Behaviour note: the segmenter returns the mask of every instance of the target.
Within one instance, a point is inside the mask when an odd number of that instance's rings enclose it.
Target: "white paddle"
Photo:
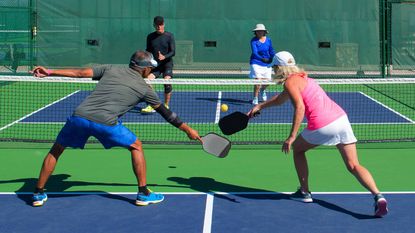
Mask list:
[[[231,148],[231,143],[228,139],[217,134],[211,132],[202,137],[201,137],[203,144],[203,150],[208,153],[212,155],[217,157],[222,158],[226,157]]]

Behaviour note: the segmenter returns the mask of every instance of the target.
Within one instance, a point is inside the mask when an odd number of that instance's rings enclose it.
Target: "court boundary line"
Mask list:
[[[156,192],[161,194],[170,195],[268,195],[287,194],[291,194],[294,192],[290,191],[291,192]],[[68,191],[66,192],[46,192],[47,194],[54,195],[113,195],[136,195],[138,192],[107,192],[103,191],[97,192],[82,192],[76,191],[72,192]],[[344,192],[312,192],[312,194],[316,194],[343,195],[353,195],[372,194],[367,191],[346,191]],[[381,194],[415,194],[415,191],[382,191]],[[0,192],[0,195],[32,195],[34,192]]]
[[[0,128],[0,131],[4,131],[3,130],[8,128],[31,116],[31,115],[35,114],[40,111],[51,106],[75,94],[81,90],[77,90],[77,91],[70,93],[70,94],[63,97],[57,100],[42,107],[41,108],[34,111],[22,117],[15,121],[4,126]]]
[[[214,193],[207,193],[206,198],[206,202],[204,218],[203,229],[203,233],[211,233],[212,224],[213,208],[214,197]]]
[[[218,93],[218,97],[216,109],[215,118],[214,124],[218,124],[220,116],[221,104],[222,95],[222,91],[219,91]]]
[[[363,92],[357,92],[361,94],[362,94],[362,95],[378,104],[390,111],[403,118],[413,124],[415,124],[415,121],[409,118],[388,106],[379,101],[374,98]]]

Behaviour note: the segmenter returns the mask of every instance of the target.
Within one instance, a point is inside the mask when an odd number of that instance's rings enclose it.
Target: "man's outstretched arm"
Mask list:
[[[56,70],[48,69],[46,68],[41,66],[37,66],[30,72],[33,73],[36,77],[57,76],[62,76],[78,78],[91,78],[93,75],[93,69],[91,68],[68,69],[54,69]]]

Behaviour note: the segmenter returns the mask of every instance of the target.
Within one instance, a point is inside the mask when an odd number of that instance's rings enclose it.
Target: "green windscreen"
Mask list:
[[[415,70],[415,4],[396,4],[392,5],[392,37],[393,35],[392,44],[392,61],[393,69],[399,70],[403,72],[409,72]]]
[[[391,74],[415,76],[414,72],[415,60],[414,56],[415,4],[394,0],[355,0],[343,1],[321,0],[295,0],[291,1],[277,0],[254,3],[250,0],[123,0],[119,1],[103,0],[0,0],[0,54],[1,72],[27,72],[34,65],[42,65],[50,67],[63,67],[86,66],[97,64],[126,64],[130,55],[136,50],[145,48],[147,35],[153,31],[152,20],[154,16],[161,15],[165,17],[166,30],[173,33],[176,41],[175,69],[177,74],[189,72],[193,74],[211,70],[219,70],[226,74],[233,70],[244,77],[249,70],[250,39],[254,36],[252,30],[258,22],[264,24],[269,32],[268,37],[272,39],[275,51],[288,50],[295,56],[298,64],[310,71],[326,77],[346,76],[353,77],[365,75],[378,76],[382,74],[382,66],[391,65]],[[13,52],[18,55],[11,58]]]
[[[264,1],[259,4],[254,4],[249,0],[207,0],[195,1],[191,0],[143,1],[129,0],[119,1],[99,0],[73,1],[38,0],[38,19],[39,31],[37,40],[39,56],[39,64],[53,66],[83,66],[92,63],[125,63],[133,50],[145,48],[146,35],[154,30],[152,26],[152,17],[161,14],[166,18],[166,29],[175,35],[177,47],[176,65],[185,68],[216,69],[247,69],[250,55],[250,40],[253,36],[252,30],[257,23],[263,23],[267,28],[275,49],[291,51],[298,59],[298,63],[307,65],[317,70],[356,70],[361,66],[371,70],[378,70],[379,62],[379,9],[377,0],[369,0],[365,1],[355,0],[341,2],[324,0],[308,1]]]
[[[29,0],[10,1],[0,0],[0,72],[14,73],[21,72],[27,72],[33,61],[32,50],[33,46],[32,41],[30,27],[31,14]]]

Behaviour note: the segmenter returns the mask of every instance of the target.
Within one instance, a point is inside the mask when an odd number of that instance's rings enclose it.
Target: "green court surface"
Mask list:
[[[150,145],[144,145],[145,154],[147,161],[147,178],[149,187],[158,192],[284,192],[296,191],[298,183],[291,155],[284,155],[280,150],[280,145],[258,146],[234,146],[227,158],[221,159],[206,154],[199,146],[191,145],[171,146],[165,147]],[[67,149],[60,159],[57,167],[47,186],[47,192],[133,192],[137,191],[135,179],[132,171],[129,152],[124,149],[103,150],[97,145],[92,148],[83,150]],[[385,192],[406,191],[415,191],[413,168],[415,160],[413,143],[409,143],[405,148],[399,148],[400,143],[396,146],[377,144],[370,148],[358,148],[360,163],[370,170],[375,179],[380,190]],[[48,150],[44,145],[37,148],[19,149],[17,144],[15,148],[0,149],[0,192],[32,192],[44,157]],[[308,153],[310,172],[310,187],[313,192],[355,192],[366,191],[346,169],[338,152],[334,147],[323,147],[313,150]]]

